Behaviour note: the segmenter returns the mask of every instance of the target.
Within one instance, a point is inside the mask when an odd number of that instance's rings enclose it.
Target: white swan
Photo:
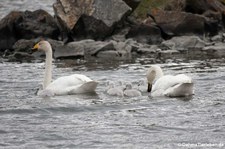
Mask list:
[[[36,44],[33,48],[35,51],[35,49],[40,50],[45,52],[46,56],[45,68],[45,72],[43,86],[43,90],[41,91],[39,91],[38,95],[45,96],[63,95],[72,94],[77,94],[84,93],[95,92],[95,90],[97,86],[98,83],[92,80],[86,76],[85,75],[77,74],[72,75],[68,76],[61,77],[52,82],[52,50],[51,46],[48,41],[40,41],[40,42]]]
[[[193,95],[193,80],[189,77],[183,74],[180,74],[175,76],[169,75],[165,75],[164,77],[162,70],[159,66],[155,65],[152,65],[147,72],[148,88],[148,92],[151,92],[151,96],[155,97],[156,96],[162,96],[175,97],[179,97]],[[154,81],[154,85],[153,83]]]

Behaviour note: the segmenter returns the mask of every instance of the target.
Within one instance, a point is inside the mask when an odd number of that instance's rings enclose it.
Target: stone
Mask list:
[[[218,44],[211,46],[204,47],[202,51],[204,51],[208,54],[206,55],[209,55],[214,58],[224,58],[225,56],[225,44],[223,43],[218,43]]]
[[[225,6],[220,0],[187,0],[173,0],[169,3],[167,3],[167,4],[164,8],[164,10],[174,11],[174,10],[178,11],[182,11],[189,12],[196,14],[203,14],[205,12],[210,10],[219,12],[223,14],[224,14]]]
[[[33,56],[30,54],[23,52],[16,52],[14,53],[8,57],[8,61],[13,62],[17,61],[15,62],[22,62],[20,63],[25,62],[31,62],[35,59],[34,56]]]
[[[141,1],[142,0],[123,0],[128,6],[132,8],[133,11],[137,8]]]
[[[129,32],[127,33],[126,38],[132,38],[132,39],[137,41],[137,42],[149,44],[157,44],[162,42],[161,32],[159,28],[153,25],[150,25],[141,24],[133,26],[132,26]]]
[[[177,50],[180,51],[187,50],[189,48],[194,48],[192,47],[199,48],[204,48],[206,44],[206,43],[197,36],[179,36],[177,37],[173,37],[172,39],[168,40],[165,41],[161,43],[160,47],[163,49]]]
[[[32,48],[35,44],[36,43],[37,43],[37,41],[35,42],[36,41],[32,40],[21,39],[19,40],[13,45],[13,49],[18,52],[21,52],[32,53]]]
[[[176,11],[179,13],[182,11],[194,14],[198,14],[203,16],[204,18],[205,16],[205,29],[208,34],[209,32],[209,35],[216,35],[219,31],[223,29],[225,27],[222,27],[225,22],[225,5],[219,0],[177,0],[173,0],[167,5],[166,5],[164,10]]]
[[[54,49],[55,53],[54,51],[54,57],[57,59],[72,58],[84,57],[84,45],[80,44],[78,43],[80,42],[71,42],[69,43],[60,45],[55,48]]]
[[[78,58],[83,57],[87,60],[95,58],[107,59],[114,60],[121,60],[130,59],[131,57],[131,46],[127,45],[125,42],[107,41],[96,41],[88,39],[87,40],[83,40],[74,42],[68,42],[70,43],[60,45],[54,48],[54,57],[58,59]]]
[[[64,34],[63,38],[68,38],[69,41],[69,35],[73,39],[82,39],[86,38],[99,39],[103,39],[111,34],[115,25],[119,22],[131,11],[130,7],[126,5],[126,3],[121,0],[85,0],[81,1],[77,0],[58,0],[53,6],[56,18],[59,25],[61,29]]]
[[[223,14],[225,14],[225,6],[221,1],[217,0],[197,0],[199,1],[193,0],[186,0],[186,2],[185,11],[193,13],[202,14],[206,11],[211,10],[215,11],[220,12]]]
[[[203,16],[196,14],[189,13],[177,11],[168,11],[159,10],[155,11],[151,11],[151,14],[155,21],[155,22],[166,34],[171,35],[177,36],[180,35],[190,35],[194,34],[203,35],[205,30],[205,20],[204,16]]]
[[[12,49],[12,47],[17,40],[17,37],[15,35],[15,31],[16,31],[14,26],[14,22],[20,18],[21,18],[22,14],[22,12],[12,12],[9,14],[0,21],[0,50],[3,51],[7,49]]]
[[[159,52],[160,58],[167,59],[172,59],[176,57],[177,56],[179,56],[180,52],[181,51],[175,50],[164,50],[166,51],[161,51]]]
[[[222,35],[218,34],[220,35],[216,35],[212,37],[211,36],[211,41],[216,42],[222,42],[223,40],[223,39]]]
[[[17,11],[14,11],[10,13],[0,21],[0,49],[4,50],[7,49],[12,49],[15,42],[20,39],[33,39],[39,37],[57,39],[59,35],[59,30],[55,21],[53,17],[49,14],[43,10],[37,10],[32,12],[30,11],[21,12]]]
[[[101,47],[97,49],[96,49],[92,52],[92,56],[95,56],[99,58],[114,60],[124,60],[131,59],[131,46],[130,46],[123,42],[109,41],[109,42],[105,44],[106,45]]]

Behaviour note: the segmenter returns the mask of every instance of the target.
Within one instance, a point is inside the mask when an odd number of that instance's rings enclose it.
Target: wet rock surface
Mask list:
[[[138,57],[148,57],[156,59],[152,61],[160,61],[166,59],[174,59],[179,57],[200,58],[224,58],[224,44],[225,40],[224,29],[224,4],[219,1],[214,1],[202,0],[197,2],[189,0],[173,1],[162,9],[152,9],[147,12],[145,20],[139,20],[130,14],[133,11],[142,3],[138,0],[123,0],[118,1],[112,0],[108,1],[98,0],[87,0],[83,1],[73,0],[57,0],[54,4],[54,17],[43,10],[29,11],[13,11],[3,18],[0,22],[0,53],[2,58],[11,60],[28,59],[29,62],[33,59],[44,59],[44,53],[31,51],[33,45],[41,40],[47,40],[51,43],[53,50],[55,59],[77,59],[81,58],[87,60],[91,59],[120,60],[128,60]]]

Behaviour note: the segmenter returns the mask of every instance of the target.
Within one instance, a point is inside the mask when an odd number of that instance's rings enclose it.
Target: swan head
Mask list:
[[[132,89],[132,84],[131,83],[127,83],[125,89],[125,90],[129,90]]]
[[[150,66],[150,67],[147,72],[147,76],[148,86],[147,91],[150,92],[151,92],[152,88],[152,86],[153,82],[162,76],[163,76],[163,74],[162,70],[159,66],[155,65],[154,65]]]
[[[32,49],[34,50],[38,50],[42,51],[47,52],[50,50],[51,50],[51,46],[49,42],[47,41],[43,41],[45,40],[41,41],[36,44],[35,45]]]

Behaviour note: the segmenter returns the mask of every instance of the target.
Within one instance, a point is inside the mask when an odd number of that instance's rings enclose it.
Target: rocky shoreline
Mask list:
[[[225,5],[223,1],[217,0],[201,0],[197,1],[189,0],[172,0],[161,9],[156,8],[147,10],[145,18],[135,16],[137,10],[140,10],[144,2],[140,0],[111,0],[107,1],[101,0],[88,0],[82,1],[74,0],[70,1],[66,0],[57,0],[53,6],[55,14],[54,17],[45,11],[41,10],[20,12],[16,11],[11,12],[0,21],[0,58],[9,61],[32,62],[38,59],[43,59],[43,54],[31,50],[34,44],[43,39],[48,40],[53,47],[55,59],[82,59],[87,60],[91,59],[114,60],[128,60],[137,57],[148,57],[160,60],[187,57],[192,59],[225,58]]]

